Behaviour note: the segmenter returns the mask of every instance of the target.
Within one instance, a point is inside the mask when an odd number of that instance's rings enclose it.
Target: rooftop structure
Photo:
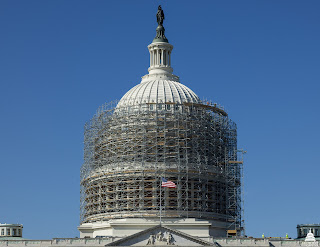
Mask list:
[[[309,232],[313,233],[314,237],[319,238],[320,238],[320,224],[298,224],[297,227],[297,238],[299,239],[306,238]]]
[[[313,233],[311,231],[311,229],[310,229],[305,239],[305,242],[316,242],[316,240]]]
[[[150,62],[149,73],[142,77],[141,83],[129,90],[120,101],[103,105],[85,126],[84,141],[84,163],[81,169],[81,224],[79,228],[81,237],[113,236],[118,233],[123,237],[160,223],[205,239],[215,236],[226,236],[228,229],[232,235],[240,235],[243,229],[242,217],[241,192],[242,160],[238,160],[236,124],[228,116],[223,107],[200,99],[191,89],[180,83],[178,76],[172,74],[171,57],[173,46],[168,43],[163,25],[164,15],[160,5],[157,15],[158,26],[154,40],[148,47],[150,54]],[[160,184],[161,178],[165,178],[177,184],[176,189],[161,188]]]
[[[1,224],[0,222],[0,240],[7,239],[20,239],[22,238],[22,234],[23,226],[22,224],[6,224],[8,223]]]

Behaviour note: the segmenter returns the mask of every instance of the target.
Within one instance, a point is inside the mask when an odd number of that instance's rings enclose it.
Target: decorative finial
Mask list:
[[[158,26],[156,30],[156,36],[153,41],[153,43],[158,42],[167,42],[168,44],[168,40],[165,36],[165,30],[163,26],[163,22],[165,18],[164,13],[161,7],[159,4],[157,13],[156,15]]]

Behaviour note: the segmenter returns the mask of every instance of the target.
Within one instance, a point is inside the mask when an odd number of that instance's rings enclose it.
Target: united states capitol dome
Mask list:
[[[158,104],[165,103],[174,103],[178,104],[189,103],[200,103],[199,97],[189,88],[179,82],[179,77],[172,74],[173,70],[171,66],[171,54],[173,47],[168,41],[164,34],[164,27],[158,27],[156,38],[153,41],[148,47],[150,54],[150,61],[149,74],[142,77],[142,82],[131,89],[122,97],[117,106],[117,108],[127,107],[128,106],[152,103]]]
[[[95,236],[118,234],[116,228],[123,223],[132,232],[143,230],[148,226],[161,223],[173,225],[181,231],[185,231],[185,225],[199,229],[207,225],[206,234],[213,231],[215,236],[224,236],[227,229],[241,231],[241,169],[237,159],[237,139],[236,124],[228,118],[228,114],[218,105],[207,101],[202,102],[192,90],[180,83],[179,77],[173,74],[171,63],[171,54],[173,47],[165,37],[163,24],[164,14],[159,5],[157,16],[158,25],[155,38],[148,48],[150,55],[149,73],[142,77],[141,83],[130,89],[115,106],[112,101],[101,106],[91,120],[86,123],[84,137],[84,162],[81,169],[81,224],[79,228],[82,237]],[[162,189],[163,178],[176,184],[176,188],[169,190]],[[120,230],[121,234],[127,234],[127,231]]]
[[[150,103],[180,103],[178,104],[187,103],[199,103],[200,101],[199,97],[190,89],[184,85],[176,81],[163,79],[157,79],[144,81],[134,87],[127,92],[118,103],[118,107],[122,107],[139,104]]]

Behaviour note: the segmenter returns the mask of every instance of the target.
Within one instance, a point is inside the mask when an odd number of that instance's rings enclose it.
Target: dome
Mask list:
[[[125,94],[118,103],[117,107],[124,107],[130,105],[135,105],[145,103],[166,103],[170,102],[175,103],[199,103],[200,101],[199,97],[190,89],[184,85],[176,81],[160,79],[151,80],[143,81],[139,84],[134,87]]]
[[[213,232],[211,236],[224,236],[228,229],[235,229],[238,234],[242,230],[241,199],[241,176],[242,162],[237,162],[237,137],[236,124],[229,119],[227,114],[217,106],[202,102],[192,90],[180,83],[178,76],[172,74],[171,59],[172,46],[165,37],[162,22],[164,17],[160,6],[157,15],[158,21],[157,36],[148,47],[150,55],[150,66],[139,84],[130,89],[121,99],[115,109],[113,104],[104,104],[85,126],[84,151],[84,163],[81,169],[81,237],[92,237],[118,232],[116,220],[122,221],[121,225],[126,226],[126,234],[145,230],[148,226],[160,224],[158,218],[166,224],[174,224],[178,230],[185,231],[185,224],[196,229],[204,229],[205,234]],[[175,190],[164,190],[161,182],[164,177],[177,185]]]
[[[311,231],[311,229],[310,229],[305,239],[306,242],[315,242],[316,240],[313,233]]]

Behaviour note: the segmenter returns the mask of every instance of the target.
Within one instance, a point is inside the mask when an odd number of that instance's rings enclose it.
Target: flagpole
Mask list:
[[[162,221],[161,223],[162,217],[161,219],[162,211],[162,204],[161,199],[162,185],[162,179],[161,177],[160,184],[160,227],[161,225]]]

